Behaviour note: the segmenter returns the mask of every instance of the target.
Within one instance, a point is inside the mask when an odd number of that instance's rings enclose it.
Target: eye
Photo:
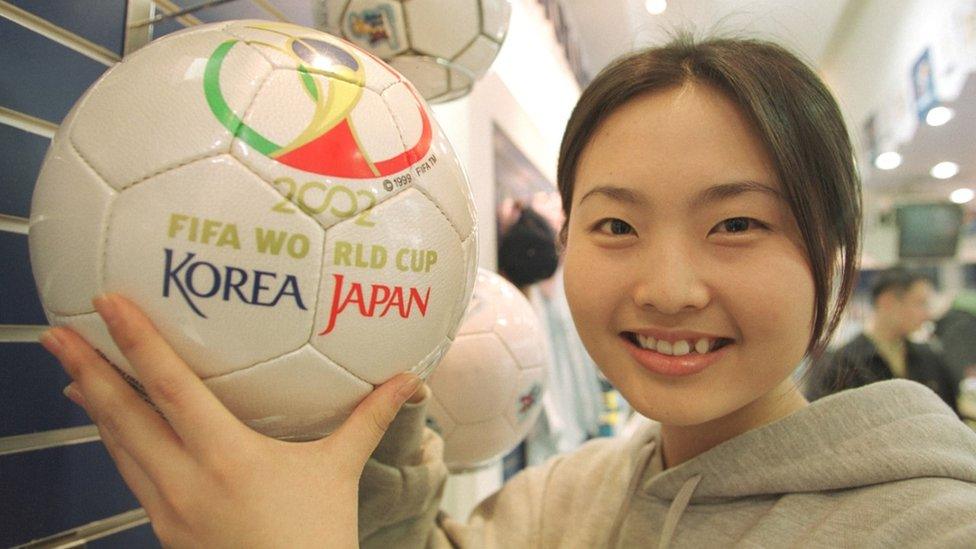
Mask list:
[[[745,232],[751,229],[764,229],[768,227],[760,222],[752,218],[744,217],[737,217],[724,220],[715,226],[711,232],[740,233]]]
[[[608,218],[600,221],[595,227],[598,231],[604,227],[608,227],[611,235],[621,236],[633,233],[633,228],[629,224],[622,220],[617,218]]]

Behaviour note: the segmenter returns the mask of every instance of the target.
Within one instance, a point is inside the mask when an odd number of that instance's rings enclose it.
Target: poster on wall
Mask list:
[[[912,66],[912,87],[914,91],[915,103],[915,109],[919,120],[924,120],[929,110],[938,104],[938,99],[936,92],[930,49],[926,48],[924,51]]]

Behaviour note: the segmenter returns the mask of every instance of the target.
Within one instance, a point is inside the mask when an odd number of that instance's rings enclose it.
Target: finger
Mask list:
[[[118,295],[107,295],[96,299],[94,303],[117,345],[133,367],[150,398],[160,409],[192,453],[208,452],[215,448],[227,448],[246,427],[233,416],[161,336],[150,321],[132,302]]]
[[[103,443],[126,484],[146,511],[152,521],[165,520],[164,515],[168,518],[171,514],[169,506],[161,496],[155,485],[132,457],[115,439],[110,431],[99,426],[99,432]]]
[[[401,374],[373,390],[356,408],[351,415],[328,440],[341,440],[343,447],[358,466],[365,464],[374,451],[405,401],[420,387],[422,380],[414,374]]]
[[[84,398],[84,409],[101,430],[111,431],[114,440],[132,456],[144,472],[160,484],[180,478],[190,465],[189,457],[183,449],[180,441],[167,422],[144,401],[127,382],[76,333],[66,328],[54,328],[43,334],[40,340],[43,346],[56,356],[73,379],[75,388]]]

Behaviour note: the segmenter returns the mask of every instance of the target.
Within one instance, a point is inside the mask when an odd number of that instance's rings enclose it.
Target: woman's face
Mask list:
[[[606,376],[641,414],[668,425],[695,425],[727,416],[762,398],[785,381],[803,357],[811,333],[814,302],[813,282],[801,239],[772,164],[754,128],[730,100],[707,85],[691,85],[636,97],[612,113],[594,134],[579,159],[566,247],[565,287],[573,316],[584,345]]]

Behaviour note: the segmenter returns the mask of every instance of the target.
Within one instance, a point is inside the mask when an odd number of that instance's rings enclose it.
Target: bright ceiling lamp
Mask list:
[[[902,162],[902,157],[898,152],[892,151],[887,151],[880,154],[875,158],[874,163],[877,168],[883,170],[891,170],[897,168]]]
[[[937,164],[931,168],[930,173],[931,176],[938,179],[948,179],[956,175],[959,170],[959,165],[953,162],[945,161]]]
[[[950,200],[954,203],[959,204],[963,204],[972,201],[976,195],[972,189],[968,188],[960,188],[953,191],[950,195]]]
[[[940,126],[950,121],[954,116],[954,111],[950,108],[943,106],[937,106],[930,109],[926,114],[926,123],[931,126]]]
[[[658,15],[664,12],[667,8],[667,0],[646,0],[645,4],[645,8],[647,12],[653,15]]]

